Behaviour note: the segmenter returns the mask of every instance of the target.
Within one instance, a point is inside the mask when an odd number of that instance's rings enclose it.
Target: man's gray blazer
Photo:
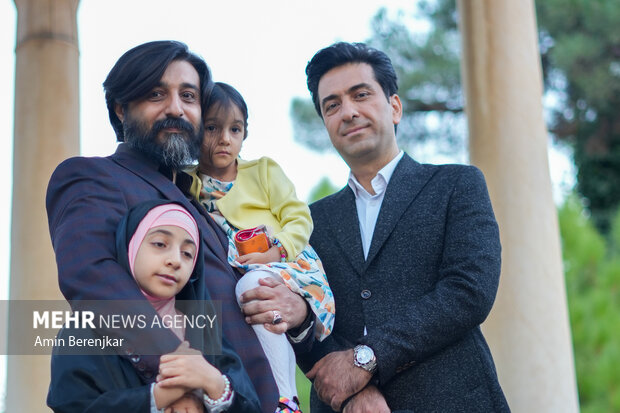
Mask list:
[[[378,362],[376,380],[391,409],[424,412],[503,412],[509,409],[499,384],[491,354],[479,327],[491,309],[499,283],[501,250],[498,229],[482,173],[476,167],[459,165],[421,165],[405,154],[390,179],[376,225],[368,256],[364,259],[354,193],[348,187],[311,205],[314,229],[310,242],[323,262],[335,298],[336,320],[332,335],[322,342],[316,343],[309,354],[299,354],[299,363],[306,371],[327,352],[350,348],[359,343],[369,345],[375,352]],[[313,389],[311,400],[313,412],[332,411],[320,402]]]

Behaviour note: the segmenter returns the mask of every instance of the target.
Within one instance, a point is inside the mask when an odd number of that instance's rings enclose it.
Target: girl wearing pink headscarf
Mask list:
[[[52,355],[52,380],[48,396],[48,405],[56,412],[112,411],[115,407],[124,411],[149,412],[167,412],[179,409],[196,412],[259,411],[258,398],[236,354],[223,342],[221,356],[204,356],[202,352],[208,352],[206,341],[219,338],[216,332],[190,330],[186,332],[182,324],[173,323],[166,326],[183,342],[175,352],[161,356],[159,374],[154,383],[143,383],[130,361],[121,356],[101,355]],[[193,216],[182,205],[160,201],[151,201],[133,207],[120,223],[117,233],[118,261],[127,267],[147,300],[152,304],[161,320],[184,316],[178,309],[177,296],[185,300],[206,300],[197,294],[202,278],[201,236]],[[225,375],[218,369],[217,365],[225,367]],[[202,351],[192,348],[203,343]],[[189,332],[193,338],[186,341]],[[61,331],[59,337],[68,332]],[[210,334],[216,337],[205,337]]]

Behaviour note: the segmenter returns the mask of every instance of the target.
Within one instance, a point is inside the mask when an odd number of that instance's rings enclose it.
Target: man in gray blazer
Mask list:
[[[299,363],[313,382],[311,404],[313,412],[385,412],[394,411],[437,412],[507,412],[509,408],[498,381],[492,357],[479,327],[491,309],[499,282],[501,250],[498,229],[482,173],[473,166],[420,164],[398,149],[395,128],[402,116],[402,105],[397,92],[396,75],[389,58],[382,52],[362,44],[337,43],[318,52],[306,67],[308,86],[318,113],[322,118],[333,145],[351,169],[348,185],[340,191],[311,205],[315,227],[310,242],[321,257],[334,294],[337,312],[333,333],[324,342],[316,342],[310,354],[299,354]]]

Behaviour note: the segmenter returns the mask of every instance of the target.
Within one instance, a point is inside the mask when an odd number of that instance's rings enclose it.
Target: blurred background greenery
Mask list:
[[[575,168],[574,187],[557,199],[563,251],[563,256],[581,411],[585,413],[620,412],[620,99],[620,2],[616,0],[536,0],[536,7],[545,94],[543,99],[551,146],[567,152]],[[466,125],[460,75],[460,41],[455,0],[423,0],[391,19],[384,9],[378,11],[372,22],[373,33],[368,42],[386,52],[391,57],[399,77],[399,94],[404,104],[405,117],[398,130],[399,145],[416,159],[467,162]],[[296,98],[290,103],[296,139],[314,151],[333,151],[328,137],[309,99]],[[312,192],[310,202],[337,191],[326,177]],[[298,385],[303,406],[307,410],[308,380],[298,371]]]

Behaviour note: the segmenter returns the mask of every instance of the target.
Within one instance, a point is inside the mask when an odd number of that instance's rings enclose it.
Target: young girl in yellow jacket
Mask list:
[[[245,273],[236,286],[237,300],[246,291],[259,286],[258,279],[270,277],[282,281],[293,291],[305,298],[316,316],[315,333],[320,341],[330,334],[334,320],[334,299],[319,258],[308,243],[313,226],[309,209],[306,204],[298,199],[293,185],[276,162],[266,157],[249,161],[242,160],[238,156],[247,133],[248,110],[245,101],[236,89],[224,83],[216,83],[208,104],[204,121],[205,133],[198,170],[202,188],[198,197],[214,219],[227,233],[229,240],[228,262]],[[253,325],[254,329],[269,361],[281,396],[279,411],[296,411],[295,358],[292,348],[285,335],[268,332],[263,325]],[[253,228],[263,224],[268,230],[272,246],[265,252],[240,255],[234,241],[235,234],[240,230]],[[281,322],[281,315],[274,310],[274,324]],[[303,339],[303,331],[297,339]]]

